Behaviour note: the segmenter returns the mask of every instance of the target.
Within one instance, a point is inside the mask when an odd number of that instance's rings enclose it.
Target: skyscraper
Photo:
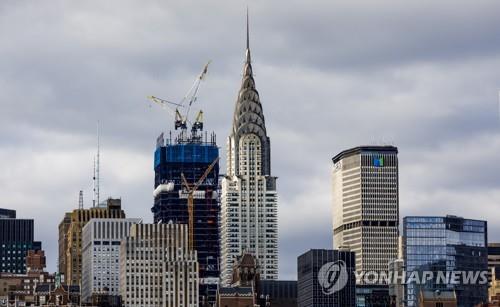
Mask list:
[[[141,223],[141,219],[128,218],[126,219],[92,219],[83,227],[82,234],[82,302],[91,302],[92,295],[106,292],[109,295],[115,297],[120,295],[119,282],[120,265],[119,261],[120,253],[120,244],[121,240],[128,236],[130,232],[131,224]]]
[[[222,182],[221,215],[221,272],[222,282],[227,285],[230,281],[233,265],[236,258],[246,252],[252,253],[258,260],[261,270],[261,279],[278,279],[278,197],[276,189],[276,177],[271,175],[271,151],[270,140],[267,134],[262,106],[253,76],[249,43],[248,28],[248,17],[247,19],[247,35],[246,58],[243,70],[243,76],[235,107],[232,128],[228,141],[227,173]]]
[[[66,213],[62,221],[59,226],[59,245],[60,254],[64,253],[65,257],[59,258],[59,268],[64,263],[66,267],[65,274],[66,272],[65,280],[68,285],[79,285],[81,280],[82,266],[82,229],[92,218],[125,218],[125,213],[121,208],[121,199],[113,199],[109,198],[106,202],[99,204],[98,206],[87,209],[75,209],[70,214]],[[67,219],[70,215],[70,220]]]
[[[334,167],[333,174],[333,222],[334,244],[335,248],[345,247],[356,253],[356,271],[387,271],[389,262],[396,259],[398,255],[398,231],[399,209],[398,176],[398,165],[397,148],[392,146],[362,146],[343,151],[333,158]]]
[[[163,223],[188,224],[189,220],[188,209],[188,194],[182,180],[182,173],[190,185],[196,183],[204,174],[209,167],[219,156],[215,134],[210,135],[210,139],[195,130],[189,135],[183,129],[174,140],[171,138],[164,141],[163,134],[158,138],[154,164],[155,176],[154,205],[152,209],[155,223]],[[218,190],[219,165],[218,161],[206,178],[201,182],[193,196],[193,215],[194,221],[193,226],[193,248],[197,251],[200,273],[200,286],[199,293],[201,302],[209,302],[215,305],[217,286],[219,279],[219,259],[220,255],[219,234],[219,217],[220,207]]]
[[[186,224],[135,224],[131,226],[130,235],[123,240],[120,248],[121,252],[120,259],[120,291],[124,307],[139,306],[182,307],[197,307],[199,303],[198,289],[199,285],[198,264],[195,251],[188,248],[188,228]]]
[[[425,217],[415,216],[410,216],[403,219],[404,255],[407,276],[411,276],[413,272],[429,271],[436,272],[471,272],[466,274],[478,275],[482,272],[487,273],[488,267],[487,234],[487,221],[472,220],[454,216],[438,217],[429,216]],[[408,282],[406,286],[406,298],[407,306],[418,306],[418,296],[423,289],[432,291],[446,289],[455,291],[458,307],[467,307],[486,302],[488,298],[488,289],[487,279],[482,285],[479,278],[474,282],[465,283],[461,278],[455,282],[451,280],[447,283],[438,283],[436,277],[422,285],[415,282]]]
[[[355,290],[356,284],[354,271],[355,269],[355,253],[348,251],[313,249],[298,257],[298,266],[297,297],[298,307],[352,307],[356,306],[356,294]]]
[[[41,242],[34,241],[34,223],[33,219],[17,219],[15,210],[0,209],[0,272],[20,274],[24,274],[27,272],[26,265],[26,257],[29,250],[41,250]]]

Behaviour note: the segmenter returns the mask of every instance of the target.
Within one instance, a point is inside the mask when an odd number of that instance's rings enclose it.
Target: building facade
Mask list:
[[[333,174],[333,222],[334,248],[347,248],[356,253],[356,271],[387,271],[389,262],[397,258],[398,252],[399,198],[398,165],[398,148],[391,146],[365,146],[353,148],[342,152],[333,158],[334,167]]]
[[[260,282],[259,297],[261,300],[264,299],[269,302],[271,307],[297,307],[297,281],[289,280],[264,280]]]
[[[493,297],[500,297],[500,243],[488,243],[488,261],[489,279],[490,285],[489,292],[490,302]]]
[[[151,307],[155,306],[172,307],[199,307],[199,286],[198,263],[195,250],[189,250],[188,241],[188,229],[186,224],[132,224],[130,231],[130,235],[123,240],[121,245],[120,268],[120,292],[124,306],[140,306]]]
[[[66,266],[65,273],[65,281],[71,285],[79,285],[81,281],[82,263],[82,229],[92,218],[125,218],[125,213],[121,208],[121,199],[112,199],[110,198],[96,207],[94,207],[87,209],[77,209],[70,212],[71,220],[68,226],[67,221],[68,214],[65,215],[59,227],[60,232],[59,237],[65,239],[59,241],[59,245],[60,253],[62,253],[61,249],[65,249],[64,256],[59,258],[59,267],[63,262]],[[62,232],[66,229],[67,231],[65,236]]]
[[[261,276],[263,280],[278,278],[278,195],[276,189],[276,177],[271,175],[271,154],[270,139],[267,135],[262,105],[254,82],[247,31],[247,40],[246,59],[243,70],[243,77],[236,103],[231,134],[228,139],[227,175],[222,181],[221,214],[221,276],[223,284],[227,285],[231,279],[232,268],[236,258],[244,252],[249,252],[256,256],[261,268]]]
[[[141,219],[127,218],[129,219],[91,219],[84,227],[82,231],[82,302],[91,302],[93,294],[105,293],[109,296],[120,296],[119,280],[120,266],[120,241],[129,235],[131,225],[141,223]]]
[[[34,241],[34,223],[33,219],[17,219],[15,211],[3,209],[0,212],[0,272],[19,274],[25,274],[27,270],[26,263],[26,257],[29,250],[41,250],[41,242]]]
[[[487,273],[488,269],[487,232],[487,225],[485,221],[472,220],[454,216],[444,217],[407,217],[403,218],[404,254],[407,276],[415,272],[430,271],[435,272],[435,278],[422,285],[412,281],[406,284],[406,298],[408,306],[418,306],[418,296],[421,291],[454,290],[456,294],[458,306],[463,307],[471,306],[488,300],[488,290],[487,277],[485,282],[481,284],[480,277],[476,282],[467,284],[459,279],[458,283],[450,282],[446,283],[438,282],[437,277],[440,272],[466,271],[474,274]]]
[[[67,263],[66,262],[66,255],[68,244],[68,231],[71,224],[72,217],[72,212],[66,212],[63,219],[60,223],[58,227],[59,232],[58,243],[58,271],[62,276],[66,276]]]
[[[299,307],[352,307],[356,306],[356,300],[355,259],[355,253],[348,251],[313,249],[298,257],[297,301]],[[333,276],[337,277],[332,280]]]
[[[169,139],[165,141],[163,135],[158,138],[154,164],[155,176],[154,205],[152,209],[155,223],[169,223],[188,224],[189,220],[188,209],[188,195],[182,181],[181,174],[183,174],[189,184],[193,184],[199,180],[208,168],[219,156],[219,150],[217,146],[215,134],[211,135],[210,140],[202,138],[202,133],[195,130],[191,135],[187,136],[187,131],[182,130],[175,140]],[[219,178],[219,166],[218,161],[206,178],[199,186],[194,194],[193,205],[194,228],[193,239],[193,247],[197,252],[200,271],[200,301],[215,304],[216,294],[220,271],[219,217],[220,209],[218,176]]]

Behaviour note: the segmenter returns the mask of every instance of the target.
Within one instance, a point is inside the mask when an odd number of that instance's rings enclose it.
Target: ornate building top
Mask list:
[[[263,110],[259,95],[255,85],[251,61],[251,56],[249,42],[249,34],[248,13],[247,15],[247,27],[246,60],[243,69],[243,75],[240,89],[238,93],[233,120],[233,126],[231,135],[234,139],[234,145],[237,149],[239,145],[239,139],[245,135],[252,134],[256,135],[261,140],[262,162],[262,175],[270,175],[270,141],[267,135]],[[235,158],[236,166],[235,174],[238,175],[238,154],[236,153]]]

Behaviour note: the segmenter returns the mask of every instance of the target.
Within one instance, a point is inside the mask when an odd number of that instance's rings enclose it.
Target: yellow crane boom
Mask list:
[[[181,173],[182,182],[185,187],[188,194],[188,216],[189,220],[188,222],[189,244],[189,249],[192,250],[194,249],[194,194],[197,190],[200,185],[202,184],[218,162],[220,158],[218,156],[205,171],[203,175],[191,186],[187,181],[185,177],[184,173]]]

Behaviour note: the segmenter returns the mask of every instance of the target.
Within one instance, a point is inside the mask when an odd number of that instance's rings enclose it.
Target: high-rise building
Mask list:
[[[66,268],[65,271],[65,280],[68,285],[79,285],[81,281],[82,263],[82,229],[92,218],[125,218],[125,213],[121,208],[121,199],[109,199],[95,207],[87,209],[75,209],[70,214],[66,213],[62,221],[59,226],[59,251],[60,249],[59,268],[63,262]],[[70,221],[67,219],[70,215]],[[64,257],[61,255],[64,251]],[[66,229],[66,234],[63,233]]]
[[[347,248],[356,253],[356,271],[387,271],[389,262],[396,259],[398,254],[399,197],[398,188],[398,148],[391,146],[362,146],[343,151],[333,158],[334,167],[333,174],[333,221],[334,243],[335,248]]]
[[[348,251],[331,250],[317,249],[313,249],[298,257],[298,264],[297,299],[299,307],[352,307],[356,306],[356,296],[355,289],[356,283],[354,271],[355,271],[355,253]]]
[[[120,254],[120,241],[129,235],[131,225],[140,223],[141,219],[128,218],[126,219],[92,219],[83,227],[82,234],[82,302],[91,302],[92,294],[98,294],[105,293],[109,296],[120,296],[119,284],[120,264],[119,260]]]
[[[408,306],[418,306],[418,299],[420,292],[430,290],[455,290],[457,301],[459,307],[470,307],[488,300],[488,291],[487,278],[485,283],[481,283],[479,278],[474,282],[467,282],[458,278],[456,282],[443,283],[437,280],[439,274],[456,271],[472,272],[467,274],[477,275],[488,270],[487,231],[487,221],[472,220],[454,216],[438,217],[409,216],[403,219],[404,255],[407,276],[411,276],[415,272],[432,271],[436,277],[422,284],[416,283],[414,279],[406,284],[406,301]]]
[[[188,244],[188,228],[186,224],[132,224],[130,231],[130,235],[123,240],[121,245],[120,268],[120,293],[125,307],[136,306],[187,307],[197,307],[199,303],[198,289],[199,285],[198,264],[195,250],[190,250]]]
[[[60,223],[58,227],[59,232],[58,245],[58,251],[59,249],[58,258],[58,271],[62,276],[66,276],[66,271],[67,267],[66,260],[66,255],[68,243],[68,231],[71,224],[71,216],[72,216],[71,212],[66,212],[63,219]]]
[[[33,219],[17,219],[15,210],[0,209],[0,272],[21,274],[25,274],[27,270],[26,265],[26,257],[29,250],[41,250],[41,242],[34,241],[34,223]]]
[[[276,177],[271,175],[271,152],[270,139],[267,134],[262,106],[253,75],[250,52],[247,21],[247,36],[246,59],[243,70],[243,76],[236,103],[231,133],[228,139],[227,173],[222,182],[221,213],[221,274],[222,282],[227,285],[231,279],[232,268],[236,258],[244,252],[252,253],[258,260],[261,270],[261,279],[278,279],[278,195],[276,189]]]
[[[154,163],[155,176],[154,205],[152,209],[155,223],[169,223],[188,224],[189,220],[188,209],[188,194],[182,180],[183,174],[188,184],[193,185],[201,178],[209,167],[219,156],[219,152],[216,142],[215,134],[210,135],[210,140],[199,131],[194,130],[189,134],[183,129],[173,141],[171,137],[165,141],[162,134],[158,139]],[[198,187],[193,196],[193,248],[197,251],[200,273],[200,301],[215,304],[217,285],[219,281],[220,270],[219,217],[220,210],[219,197],[219,166],[218,161],[206,178]]]

